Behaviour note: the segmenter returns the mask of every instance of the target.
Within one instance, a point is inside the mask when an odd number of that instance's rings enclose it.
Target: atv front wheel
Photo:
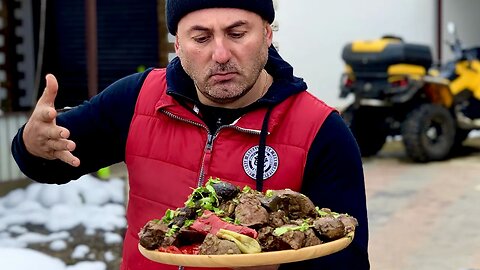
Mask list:
[[[402,133],[403,141],[407,154],[413,161],[420,162],[426,162],[446,159],[449,155],[455,142],[455,137],[456,129],[454,120],[452,114],[445,108],[438,105],[428,104],[424,104],[409,114],[404,122],[402,126]]]

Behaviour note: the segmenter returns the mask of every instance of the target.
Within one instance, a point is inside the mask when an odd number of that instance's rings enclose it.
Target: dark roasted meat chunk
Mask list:
[[[208,234],[203,242],[200,246],[199,253],[201,255],[210,255],[241,254],[240,250],[234,242],[227,240],[220,239],[216,236],[212,234]]]
[[[231,200],[228,201],[222,202],[218,208],[224,212],[223,214],[219,214],[219,216],[225,217],[229,217],[233,216],[234,212],[235,212],[236,204]]]
[[[259,230],[259,234],[257,239],[260,244],[262,251],[276,251],[290,249],[290,246],[286,243],[280,240],[281,239],[273,234],[274,230],[274,228],[267,226],[268,227],[264,227]]]
[[[163,244],[166,234],[169,230],[168,226],[162,223],[158,220],[151,220],[143,227],[139,233],[140,244],[145,248],[149,250],[154,250],[164,245]]]
[[[337,218],[344,224],[345,228],[345,234],[347,234],[352,231],[354,231],[356,226],[358,226],[358,222],[357,219],[351,216],[344,214],[342,214]]]
[[[264,224],[268,222],[269,215],[266,209],[262,206],[260,201],[257,196],[251,193],[244,193],[240,195],[239,200],[240,203],[237,206],[235,210],[235,215],[236,219],[241,225],[246,226],[253,226],[260,225]]]
[[[320,238],[323,238],[327,240],[334,240],[343,237],[345,234],[345,227],[343,223],[338,219],[332,216],[327,216],[325,217],[321,217],[316,219],[313,223],[315,229],[319,232],[320,236]]]
[[[191,229],[181,228],[177,235],[177,240],[178,246],[187,246],[202,242],[205,238],[205,234],[202,233]]]
[[[288,249],[299,249],[303,247],[311,246],[316,245],[323,243],[316,235],[313,229],[308,229],[304,232],[299,230],[291,230],[286,232],[279,236],[274,235],[274,228],[270,227],[264,227],[259,230],[259,235],[258,240],[261,245],[263,251],[285,250]],[[281,227],[288,227],[293,228],[298,226],[293,224],[289,224]]]
[[[268,207],[271,211],[283,210],[289,218],[294,219],[303,218],[308,216],[312,216],[316,215],[315,205],[313,203],[309,198],[302,194],[288,189],[283,190],[277,190],[273,191],[273,196],[268,199],[263,203],[267,203]]]
[[[269,216],[269,219],[268,224],[273,227],[280,227],[287,223],[288,222],[288,218],[283,210],[276,210],[278,211],[271,212]]]
[[[305,233],[305,238],[304,247],[313,246],[318,245],[323,243],[323,241],[318,238],[313,229],[309,229],[303,233]]]
[[[184,207],[177,210],[177,214],[172,221],[172,225],[175,225],[179,227],[182,227],[186,220],[190,219],[194,219],[196,214],[195,209],[187,207]]]
[[[235,197],[236,197],[240,190],[238,187],[230,183],[226,182],[219,182],[221,183],[216,183],[212,185],[214,189],[217,196],[221,202],[224,201],[230,200]]]
[[[299,231],[288,231],[280,236],[279,235],[280,240],[288,245],[292,249],[299,249],[303,247],[303,244],[305,240],[305,235],[303,232]],[[287,226],[295,227],[295,225],[285,225],[285,226],[289,227]]]

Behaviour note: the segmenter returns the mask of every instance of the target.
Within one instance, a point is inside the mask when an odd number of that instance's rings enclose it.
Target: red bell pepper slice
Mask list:
[[[255,239],[257,238],[258,234],[254,229],[247,227],[239,225],[235,225],[222,220],[211,211],[205,210],[202,216],[197,218],[194,222],[190,227],[190,228],[206,235],[206,234],[210,233],[215,235],[221,229],[227,230],[246,235]]]

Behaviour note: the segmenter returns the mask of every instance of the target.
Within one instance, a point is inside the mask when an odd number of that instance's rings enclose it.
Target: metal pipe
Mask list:
[[[441,0],[437,0],[437,9],[436,20],[437,40],[436,44],[437,56],[437,62],[440,66],[441,65],[443,54],[442,56],[443,38],[443,1]]]
[[[98,93],[98,60],[97,19],[97,15],[96,0],[85,0],[86,36],[86,45],[87,67],[88,92],[88,96],[92,97]]]
[[[41,0],[40,5],[40,19],[39,26],[38,43],[37,60],[35,74],[34,89],[34,93],[32,94],[31,107],[35,107],[37,100],[41,93],[40,86],[43,63],[44,54],[45,42],[46,22],[46,18],[47,0]]]

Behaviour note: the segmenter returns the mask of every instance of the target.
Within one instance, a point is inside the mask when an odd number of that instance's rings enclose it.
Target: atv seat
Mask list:
[[[404,42],[400,39],[396,39],[382,38],[382,39],[371,41],[358,41],[347,44],[343,49],[342,55],[342,59],[351,67],[357,78],[366,76],[371,77],[386,77],[388,69],[391,65],[401,64],[405,64],[424,67],[426,71],[432,66],[432,54],[429,46]]]

